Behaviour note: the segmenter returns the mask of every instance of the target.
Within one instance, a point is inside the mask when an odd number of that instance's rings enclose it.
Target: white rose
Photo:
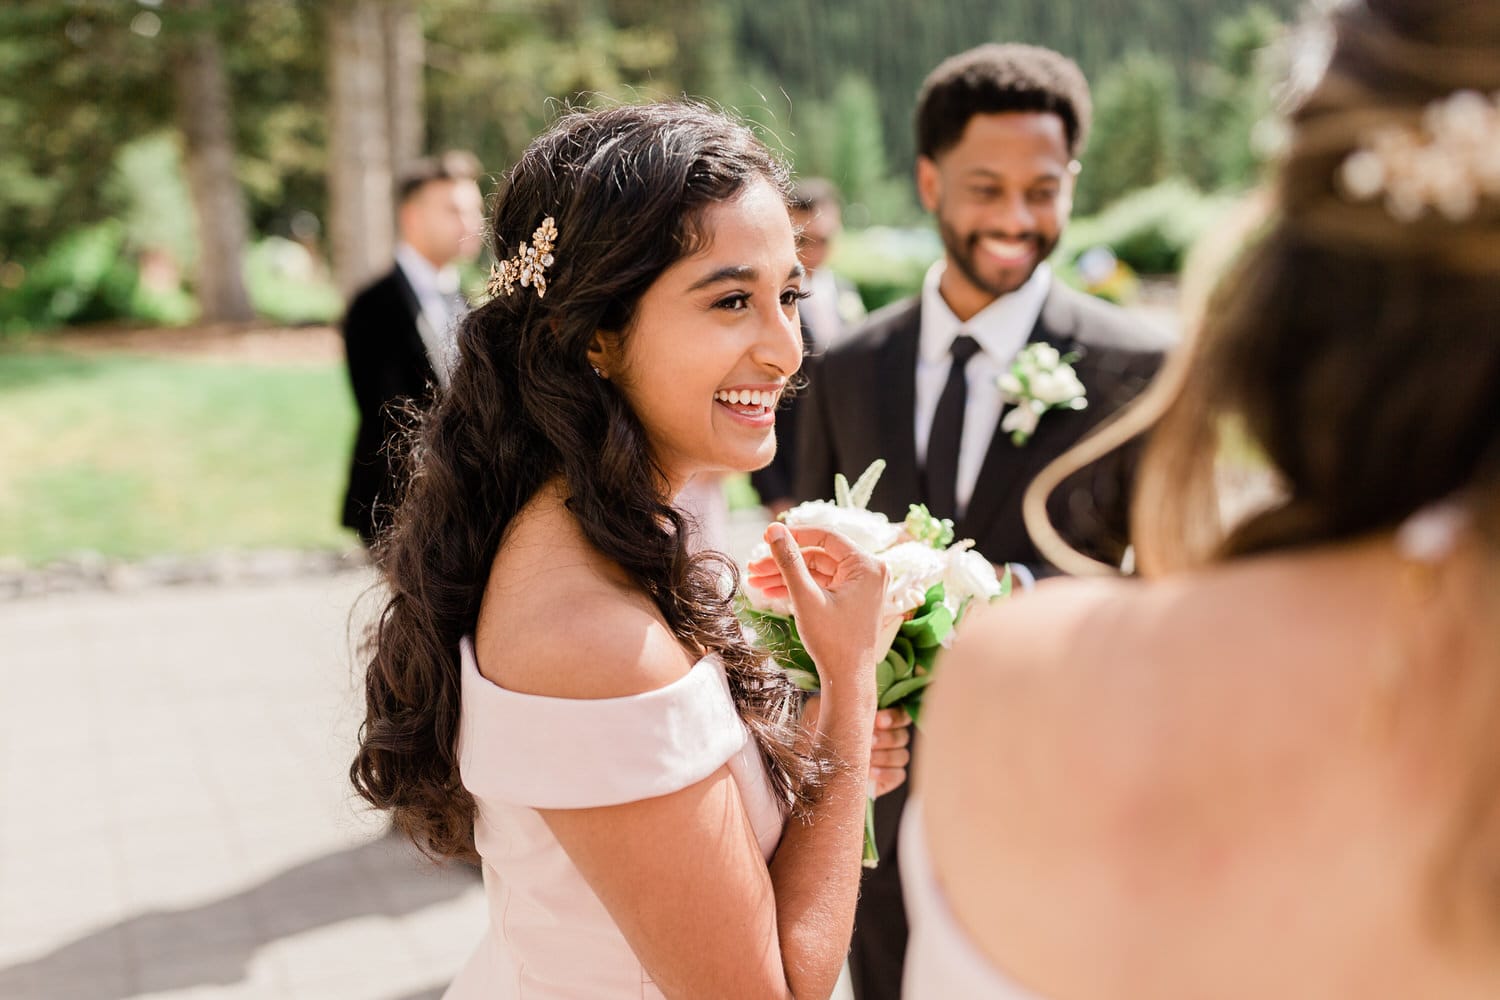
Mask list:
[[[1049,405],[1055,405],[1068,403],[1084,394],[1084,387],[1070,366],[1055,371],[1042,374],[1032,381],[1032,393],[1037,399]]]
[[[854,546],[867,553],[878,553],[896,543],[903,530],[901,524],[893,524],[882,514],[862,509],[840,507],[829,501],[819,500],[806,502],[791,509],[784,516],[784,522],[790,527],[814,527],[835,530],[848,539]]]
[[[888,576],[886,609],[888,613],[911,611],[921,606],[929,589],[944,579],[948,561],[945,553],[923,542],[913,541],[894,546],[878,554],[878,558],[887,566]]]
[[[1039,401],[1049,404],[1059,401],[1057,397],[1063,386],[1056,372],[1048,371],[1042,371],[1032,378],[1030,384],[1031,395]]]
[[[1061,356],[1057,349],[1050,344],[1036,343],[1030,349],[1028,353],[1033,364],[1040,370],[1056,369],[1061,363]]]
[[[1001,588],[999,579],[992,564],[981,554],[966,546],[955,546],[947,551],[947,568],[943,579],[945,590],[945,604],[956,614],[968,599],[977,598],[987,601],[1000,595]]]
[[[1028,437],[1033,434],[1038,424],[1044,408],[1035,401],[1027,401],[1018,405],[1008,412],[1002,420],[1001,427],[1002,431],[1009,433],[1019,431]]]
[[[1019,398],[1023,391],[1022,384],[1015,374],[1008,372],[997,378],[997,384],[1002,393],[1012,399]]]

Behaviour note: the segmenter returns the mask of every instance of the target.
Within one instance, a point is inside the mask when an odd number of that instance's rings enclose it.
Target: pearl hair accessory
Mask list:
[[[1463,533],[1472,520],[1469,510],[1458,500],[1452,498],[1425,506],[1411,515],[1397,528],[1395,539],[1397,548],[1403,557],[1419,563],[1432,564],[1441,561],[1456,549]]]
[[[512,294],[516,282],[523,287],[533,287],[539,299],[545,296],[547,284],[545,272],[556,261],[551,252],[558,234],[553,217],[547,216],[533,234],[530,243],[522,243],[514,256],[493,265],[486,290],[491,297]]]
[[[1414,222],[1433,209],[1452,222],[1463,222],[1474,215],[1482,198],[1500,199],[1500,94],[1489,97],[1467,89],[1430,103],[1422,113],[1420,125],[1387,126],[1373,131],[1355,152],[1349,155],[1338,170],[1338,180],[1344,193],[1354,201],[1370,201],[1383,194],[1385,210],[1400,223]]]

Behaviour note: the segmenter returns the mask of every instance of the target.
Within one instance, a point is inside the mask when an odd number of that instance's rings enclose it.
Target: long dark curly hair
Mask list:
[[[718,553],[689,554],[686,518],[672,504],[640,422],[615,387],[591,373],[587,346],[600,329],[627,335],[640,297],[665,269],[703,244],[699,223],[705,207],[734,198],[757,178],[788,192],[788,170],[745,126],[706,106],[676,102],[568,113],[527,149],[504,183],[491,220],[496,258],[508,258],[551,215],[559,234],[544,298],[528,287],[492,298],[467,316],[458,332],[459,360],[448,388],[417,421],[408,450],[408,486],[376,555],[390,595],[367,638],[366,713],[350,775],[357,792],[376,807],[393,811],[395,825],[433,856],[473,859],[474,803],[461,781],[456,747],[460,716],[460,638],[474,629],[490,567],[509,523],[543,485],[557,479],[588,542],[629,573],[685,647],[722,657],[737,707],[766,761],[773,783],[793,807],[807,803],[819,769],[794,746],[795,691],[743,634],[732,605],[734,565]]]

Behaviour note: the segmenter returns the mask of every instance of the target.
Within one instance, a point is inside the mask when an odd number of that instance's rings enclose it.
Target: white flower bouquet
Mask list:
[[[896,623],[886,654],[874,667],[879,708],[902,708],[919,725],[923,692],[932,680],[938,653],[951,643],[954,628],[973,599],[996,600],[1010,593],[1011,574],[998,575],[993,565],[973,549],[973,540],[954,541],[952,521],[932,517],[924,505],[912,505],[905,520],[897,524],[866,507],[886,463],[877,459],[851,487],[843,475],[835,476],[835,499],[805,502],[780,516],[789,527],[821,527],[839,532],[858,548],[876,557],[887,566],[886,612]],[[786,599],[771,599],[749,584],[742,591],[740,606],[744,620],[798,688],[813,694],[819,690],[819,675],[799,636],[796,622]],[[864,865],[873,868],[879,863],[873,835],[873,797],[867,802]],[[752,563],[769,555],[769,548],[763,544],[751,556]]]

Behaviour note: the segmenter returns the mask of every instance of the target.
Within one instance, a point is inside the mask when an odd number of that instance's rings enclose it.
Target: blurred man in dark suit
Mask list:
[[[1023,493],[1038,472],[1141,392],[1156,373],[1169,340],[1123,311],[1066,287],[1045,264],[1066,226],[1091,115],[1089,88],[1077,65],[1054,51],[1020,45],[985,45],[949,59],[930,74],[918,98],[916,181],[923,206],[934,216],[946,253],[928,274],[920,295],[877,312],[823,357],[803,409],[796,484],[799,499],[829,496],[834,473],[856,476],[877,457],[889,463],[868,506],[900,521],[911,503],[925,503],[937,517],[953,518],[958,538],[970,538],[991,562],[1012,564],[1023,581],[1048,570],[1027,533],[1020,510]],[[864,876],[849,967],[857,1000],[892,1000],[899,996],[908,933],[899,878],[897,834],[908,787],[903,786],[877,801],[874,820],[881,865]],[[1068,541],[1101,559],[1118,563],[1124,555],[1131,466],[1127,450],[1078,473],[1055,492],[1047,509]],[[1083,391],[1083,408],[1047,411],[1024,440],[1013,438],[1005,421],[1018,409],[999,385],[1021,352],[1039,349],[1070,357]]]
[[[398,184],[398,242],[393,269],[354,296],[343,324],[349,376],[360,414],[341,523],[355,530],[368,548],[388,523],[393,504],[398,500],[400,459],[388,446],[400,426],[398,410],[408,401],[423,402],[435,386],[445,385],[456,353],[455,326],[468,307],[459,287],[458,262],[475,258],[482,244],[483,204],[477,182],[478,164],[468,153],[453,152],[419,162],[405,173]]]

